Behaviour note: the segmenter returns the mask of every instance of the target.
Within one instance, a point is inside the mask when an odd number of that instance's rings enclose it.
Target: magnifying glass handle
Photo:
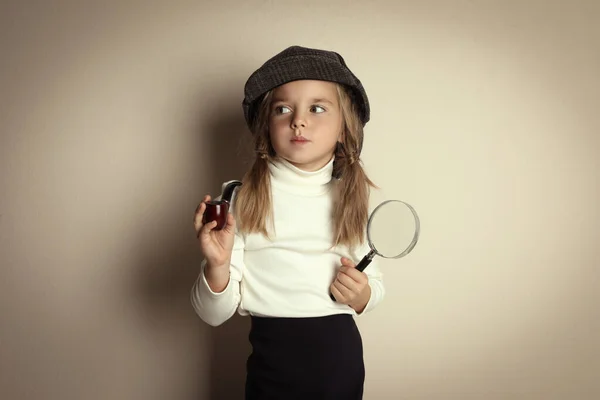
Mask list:
[[[355,268],[359,271],[363,272],[365,268],[369,265],[376,254],[375,250],[371,249],[368,254],[364,256],[362,260],[357,264]]]
[[[371,263],[372,259],[368,255],[364,257],[355,268],[359,271],[363,272],[366,267]]]

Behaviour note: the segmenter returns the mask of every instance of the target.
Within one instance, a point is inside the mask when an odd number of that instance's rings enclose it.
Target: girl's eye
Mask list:
[[[318,105],[313,105],[311,108],[311,112],[318,113],[322,113],[326,111],[324,108]]]
[[[285,114],[291,112],[291,111],[288,107],[284,106],[277,106],[275,109],[276,114]]]

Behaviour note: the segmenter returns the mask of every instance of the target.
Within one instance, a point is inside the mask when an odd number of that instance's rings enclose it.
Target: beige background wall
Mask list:
[[[221,181],[240,177],[245,167],[238,140],[247,136],[240,106],[244,81],[266,59],[293,43],[339,50],[367,88],[373,107],[362,158],[370,174],[382,190],[373,194],[373,203],[385,198],[400,198],[413,204],[421,215],[423,232],[416,250],[404,260],[384,262],[388,295],[382,306],[360,320],[367,362],[366,399],[450,400],[455,399],[591,400],[600,398],[600,213],[597,206],[600,199],[600,7],[597,1],[319,1],[297,2],[254,1],[138,2],[117,0],[100,2],[3,2],[0,20],[0,399],[221,399],[242,396],[248,320],[238,317],[213,330],[194,316],[188,292],[197,274],[201,256],[194,240],[191,216],[203,193],[219,191]]]

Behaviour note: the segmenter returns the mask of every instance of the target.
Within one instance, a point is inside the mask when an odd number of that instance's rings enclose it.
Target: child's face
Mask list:
[[[272,145],[278,156],[284,158],[297,167],[306,171],[314,171],[320,169],[330,161],[335,150],[337,141],[341,138],[342,120],[336,85],[330,82],[311,80],[300,80],[288,83],[274,89],[269,114],[269,133]]]

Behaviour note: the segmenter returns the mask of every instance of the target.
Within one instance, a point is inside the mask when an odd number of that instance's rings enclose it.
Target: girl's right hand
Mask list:
[[[206,195],[202,203],[197,207],[194,217],[194,227],[199,240],[202,251],[207,260],[208,265],[212,268],[229,268],[230,261],[234,242],[235,230],[236,223],[232,214],[228,213],[226,225],[222,230],[212,230],[218,223],[213,221],[206,224],[202,224],[203,214],[206,209],[206,202],[211,200],[210,195]]]

